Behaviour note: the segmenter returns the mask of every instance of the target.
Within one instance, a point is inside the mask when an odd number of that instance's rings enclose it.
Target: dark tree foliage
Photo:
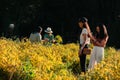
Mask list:
[[[119,6],[120,0],[0,0],[0,28],[1,26],[0,33],[2,35],[6,35],[7,32],[8,34],[9,24],[15,24],[14,33],[14,35],[16,35],[20,37],[29,37],[29,35],[35,27],[39,25],[43,27],[43,29],[46,29],[46,27],[50,26],[52,28],[55,35],[59,34],[60,35],[63,37],[63,42],[66,43],[71,42],[75,42],[80,39],[79,38],[80,30],[77,23],[79,17],[84,16],[88,18],[89,19],[89,23],[94,33],[96,23],[100,22],[104,23],[107,27],[110,39],[109,40],[108,45],[113,46],[120,47],[119,45],[120,43],[120,37],[116,36],[116,35],[120,34],[120,10],[120,4]],[[44,35],[44,30],[43,31],[42,35],[43,33]]]

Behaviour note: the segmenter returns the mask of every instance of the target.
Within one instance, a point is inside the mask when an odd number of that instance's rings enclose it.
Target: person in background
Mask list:
[[[35,42],[40,42],[42,39],[42,34],[41,36],[42,29],[43,28],[39,26],[36,28],[35,29],[30,35],[29,39],[32,43]]]
[[[87,22],[85,24],[89,33],[90,38],[94,46],[90,57],[90,63],[89,61],[88,71],[93,69],[96,64],[101,62],[104,58],[104,49],[108,40],[109,37],[107,31],[106,26],[103,24],[98,24],[96,27],[96,33],[94,37],[91,33],[91,32],[90,28]]]
[[[81,72],[84,72],[85,74],[86,70],[86,54],[83,54],[83,50],[84,48],[88,48],[90,46],[88,46],[90,43],[90,38],[88,36],[88,32],[86,28],[85,22],[89,21],[86,19],[88,18],[83,17],[81,18],[80,18],[78,23],[79,27],[83,30],[82,31],[80,35],[80,45],[78,54],[80,59],[80,62]]]
[[[50,27],[46,27],[48,28],[45,30],[44,38],[44,42],[47,43],[54,43],[55,41],[52,29]]]
[[[6,38],[10,38],[14,40],[15,34],[14,36],[14,31],[15,25],[13,24],[9,24],[8,30],[5,35]]]

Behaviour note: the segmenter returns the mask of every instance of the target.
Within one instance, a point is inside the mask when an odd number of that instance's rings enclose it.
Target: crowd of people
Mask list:
[[[88,23],[88,19],[85,17],[83,17],[79,19],[78,23],[79,27],[83,30],[82,31],[80,35],[80,43],[78,55],[79,55],[80,63],[81,72],[85,72],[84,73],[88,70],[88,71],[94,69],[94,67],[96,64],[101,62],[104,58],[104,49],[108,40],[108,35],[107,30],[105,25],[101,23],[97,25],[96,26],[96,33],[94,36],[92,33]],[[49,27],[48,26],[46,30],[44,30],[45,33],[42,40],[42,36],[41,34],[42,30],[42,26],[41,28],[40,26],[36,28],[34,32],[31,33],[29,38],[31,42],[39,42],[43,41],[45,44],[50,43],[55,43],[55,41],[52,29]],[[88,55],[84,54],[83,53],[83,49],[85,48],[89,48],[89,45],[92,43],[94,46],[91,53],[90,57],[89,64],[90,65],[86,66],[86,56]]]

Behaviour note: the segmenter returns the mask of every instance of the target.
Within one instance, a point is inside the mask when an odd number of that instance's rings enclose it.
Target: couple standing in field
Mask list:
[[[81,72],[86,72],[86,54],[83,54],[83,50],[84,48],[88,48],[89,47],[88,45],[90,44],[90,40],[94,46],[92,50],[92,52],[90,56],[90,62],[89,60],[88,70],[89,70],[93,69],[95,65],[104,59],[104,49],[108,40],[108,35],[107,30],[104,24],[98,24],[96,27],[96,34],[94,35],[92,35],[88,22],[88,19],[84,17],[83,17],[79,19],[78,24],[81,29],[82,29],[82,31],[80,35],[80,51],[78,55],[79,55],[80,61]]]

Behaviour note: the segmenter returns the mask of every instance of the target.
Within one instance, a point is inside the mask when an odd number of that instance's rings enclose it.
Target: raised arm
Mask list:
[[[88,22],[85,22],[85,25],[86,27],[91,40],[96,41],[96,40],[92,34],[89,26]]]

